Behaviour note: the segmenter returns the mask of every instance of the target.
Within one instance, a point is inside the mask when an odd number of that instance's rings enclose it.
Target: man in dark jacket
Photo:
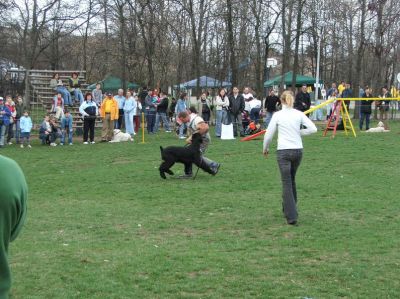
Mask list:
[[[371,91],[371,90],[368,86],[365,90],[365,92],[363,98],[366,98],[366,100],[361,100],[360,113],[359,129],[362,130],[364,121],[365,118],[366,124],[366,130],[368,130],[369,129],[370,117],[372,111],[371,104],[372,106],[372,101],[367,99],[373,97]]]
[[[277,110],[278,106],[280,105],[280,101],[279,97],[275,95],[275,93],[273,89],[271,89],[268,96],[266,98],[265,102],[264,107],[266,111],[266,117],[264,121],[265,125],[265,128],[267,128],[270,121],[273,115]]]
[[[237,135],[238,127],[239,127],[240,136],[243,137],[244,135],[244,131],[242,123],[242,112],[244,111],[245,105],[244,97],[240,94],[239,93],[239,89],[236,87],[233,88],[233,93],[230,95],[229,100],[229,111],[231,120],[233,124],[233,130],[235,138]]]
[[[301,89],[302,90],[297,93],[294,104],[294,108],[298,110],[303,112],[308,110],[309,108],[310,110],[311,102],[311,101],[309,93],[307,91],[307,85],[303,84],[305,85],[302,85]]]
[[[167,116],[167,111],[169,103],[169,101],[166,92],[161,92],[160,95],[160,102],[157,106],[157,108],[155,124],[154,132],[157,132],[159,128],[161,120],[163,122],[163,126],[165,130],[165,132],[169,133],[171,132],[169,122]]]

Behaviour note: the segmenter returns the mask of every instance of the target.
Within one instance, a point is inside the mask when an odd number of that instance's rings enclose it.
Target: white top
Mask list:
[[[292,149],[301,149],[303,148],[301,136],[305,135],[309,135],[318,131],[314,124],[304,113],[293,108],[290,108],[285,105],[282,105],[282,110],[274,113],[268,127],[264,137],[263,148],[264,151],[269,151],[269,146],[271,142],[277,128],[278,128],[278,141],[277,150]],[[307,127],[301,129],[301,125]]]
[[[248,102],[249,104],[249,106],[250,110],[254,108],[261,108],[261,101],[255,98],[254,98]]]
[[[223,99],[219,96],[216,97],[216,110],[222,110],[224,108],[228,108],[229,106],[229,100],[227,96],[225,95]]]

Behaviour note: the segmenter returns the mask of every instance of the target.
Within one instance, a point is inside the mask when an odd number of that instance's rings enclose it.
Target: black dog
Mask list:
[[[193,163],[200,168],[202,159],[201,155],[200,146],[203,142],[201,134],[196,133],[192,135],[192,140],[190,145],[183,147],[174,146],[170,146],[165,148],[160,147],[161,153],[161,157],[163,161],[159,167],[160,175],[163,179],[167,179],[165,173],[168,173],[170,176],[175,174],[169,169],[177,162],[182,163],[186,165]]]

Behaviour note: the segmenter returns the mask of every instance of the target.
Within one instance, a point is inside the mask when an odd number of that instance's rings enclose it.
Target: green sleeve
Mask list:
[[[0,155],[0,299],[4,299],[8,298],[8,294],[11,286],[11,275],[8,263],[8,251],[9,243],[15,239],[20,231],[24,223],[26,215],[27,187],[26,181],[23,173],[17,163],[12,160]]]

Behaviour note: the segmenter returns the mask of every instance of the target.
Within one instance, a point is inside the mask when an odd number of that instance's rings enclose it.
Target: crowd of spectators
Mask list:
[[[143,87],[140,93],[130,90],[119,89],[115,95],[110,91],[103,92],[99,83],[95,89],[83,95],[80,82],[77,73],[73,73],[65,87],[57,72],[50,81],[50,87],[54,89],[54,95],[49,115],[45,116],[39,128],[39,137],[42,144],[56,146],[58,139],[60,145],[68,144],[73,146],[74,116],[76,121],[77,116],[74,107],[79,106],[79,116],[83,124],[83,144],[95,144],[95,120],[102,119],[101,142],[112,141],[114,129],[124,129],[133,139],[141,125],[142,113],[146,121],[146,129],[148,134],[157,134],[162,126],[163,130],[168,134],[174,130],[180,139],[186,139],[187,123],[176,123],[176,116],[180,113],[186,111],[192,106],[207,124],[211,124],[211,120],[215,121],[215,136],[220,139],[222,126],[232,124],[233,135],[242,137],[248,134],[253,134],[268,126],[274,113],[281,109],[279,97],[276,90],[270,89],[263,103],[249,87],[245,87],[241,93],[238,87],[233,87],[230,92],[224,88],[220,88],[214,100],[209,96],[208,92],[202,92],[196,104],[192,105],[186,93],[181,93],[177,100],[158,88],[150,89]],[[31,147],[30,140],[30,135],[33,125],[28,110],[24,108],[23,99],[19,96],[13,100],[9,95],[6,99],[0,98],[0,147],[12,144],[12,139],[22,147]],[[360,114],[359,129],[369,129],[373,102],[379,113],[379,119],[384,122],[386,130],[389,109],[394,103],[387,99],[392,97],[387,87],[383,87],[378,96],[383,100],[373,101],[368,99],[374,96],[371,88],[367,87],[359,90],[359,97],[366,98],[360,102]],[[344,104],[349,109],[350,98],[354,96],[350,83],[341,82],[338,86],[334,82],[326,93],[326,99],[349,98]],[[309,110],[311,106],[311,99],[308,86],[303,84],[296,94],[294,102],[294,108],[303,112]],[[336,106],[334,102],[326,106],[326,120],[332,115],[333,110]]]

